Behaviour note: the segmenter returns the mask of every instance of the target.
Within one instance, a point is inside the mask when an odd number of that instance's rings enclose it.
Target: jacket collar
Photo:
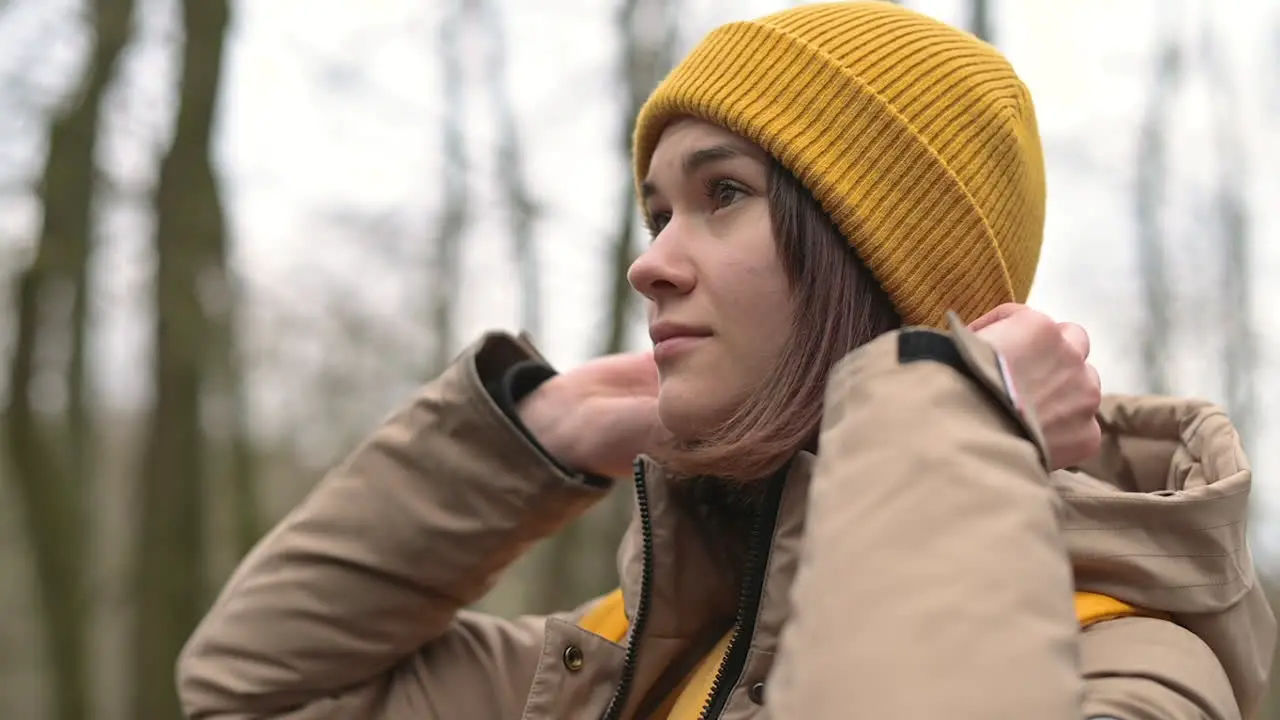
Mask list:
[[[725,546],[726,538],[712,536],[716,524],[709,521],[707,508],[689,507],[678,499],[659,463],[644,457],[638,466],[636,482],[643,484],[652,536],[651,600],[646,627],[646,636],[691,640],[705,634],[710,626],[726,629],[735,617],[741,595],[740,576],[730,557],[746,555],[747,548]],[[788,465],[776,504],[765,503],[767,533],[761,562],[765,572],[756,636],[771,647],[789,610],[788,595],[799,559],[809,483],[816,456],[803,451]],[[618,554],[618,565],[628,618],[634,618],[641,598],[644,571],[643,514],[637,510],[633,515]]]

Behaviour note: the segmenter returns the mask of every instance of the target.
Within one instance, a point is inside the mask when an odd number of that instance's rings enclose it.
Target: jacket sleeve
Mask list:
[[[542,647],[545,617],[505,621],[460,610],[490,590],[500,572],[532,544],[575,518],[607,491],[599,479],[570,475],[554,463],[504,412],[485,387],[534,355],[533,349],[508,335],[487,335],[393,415],[335,469],[244,558],[184,648],[177,665],[177,689],[188,718],[361,718],[385,716],[392,705],[424,719],[467,716],[503,717],[518,714]]]
[[[1091,625],[1080,637],[1081,672],[1084,680],[1083,716],[1090,719],[1139,720],[1241,720],[1231,684],[1217,657],[1206,643],[1188,629],[1167,620],[1143,617],[1128,617]]]
[[[953,319],[949,341],[930,330],[899,331],[880,338],[846,357],[832,374],[806,521],[806,539],[793,591],[791,619],[783,633],[767,701],[771,717],[821,719],[854,716],[905,720],[1019,718],[1069,720],[1113,714],[1119,719],[1203,717],[1195,714],[1125,714],[1136,705],[1089,697],[1150,697],[1150,707],[1192,707],[1197,700],[1152,678],[1125,677],[1101,670],[1087,679],[1080,666],[1082,640],[1074,613],[1072,571],[1058,525],[1059,500],[1048,484],[1044,446],[1030,411],[1021,410],[1005,386],[996,354]],[[1105,637],[1132,625],[1118,621],[1100,624],[1092,637]]]

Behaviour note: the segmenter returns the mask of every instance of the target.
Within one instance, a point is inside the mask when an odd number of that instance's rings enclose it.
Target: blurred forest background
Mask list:
[[[174,655],[239,556],[369,429],[486,327],[527,328],[560,366],[643,343],[643,323],[622,274],[641,240],[626,163],[631,120],[650,88],[712,26],[786,7],[784,0],[271,0],[0,0],[0,718],[68,720],[180,718],[171,685]],[[1258,488],[1254,543],[1261,567],[1276,566],[1275,480],[1280,468],[1280,376],[1274,370],[1280,336],[1280,141],[1280,0],[1080,0],[1071,3],[1000,0],[908,0],[908,5],[969,29],[1006,50],[1033,90],[1047,150],[1051,195],[1046,247],[1032,304],[1090,329],[1106,390],[1199,394],[1228,406],[1253,456]],[[630,509],[627,489],[522,561],[484,604],[500,614],[563,607],[612,585],[614,548]]]

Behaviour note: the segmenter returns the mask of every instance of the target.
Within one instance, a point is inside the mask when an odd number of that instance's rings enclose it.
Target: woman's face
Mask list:
[[[767,375],[790,337],[792,325],[791,288],[775,247],[768,202],[769,157],[762,149],[717,126],[697,120],[683,120],[668,127],[658,141],[642,191],[645,211],[654,239],[631,267],[627,276],[632,286],[648,299],[648,319],[660,378],[659,415],[666,428],[679,438],[693,439],[727,419]]]

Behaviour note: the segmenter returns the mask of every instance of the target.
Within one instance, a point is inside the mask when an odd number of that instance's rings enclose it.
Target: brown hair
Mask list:
[[[659,456],[672,474],[685,477],[714,476],[724,480],[743,481],[763,478],[782,466],[799,450],[816,445],[828,373],[849,351],[902,324],[889,298],[812,195],[788,170],[775,161],[769,171],[770,218],[779,256],[790,283],[795,310],[792,334],[776,364],[755,392],[726,421],[707,435],[669,448]]]

